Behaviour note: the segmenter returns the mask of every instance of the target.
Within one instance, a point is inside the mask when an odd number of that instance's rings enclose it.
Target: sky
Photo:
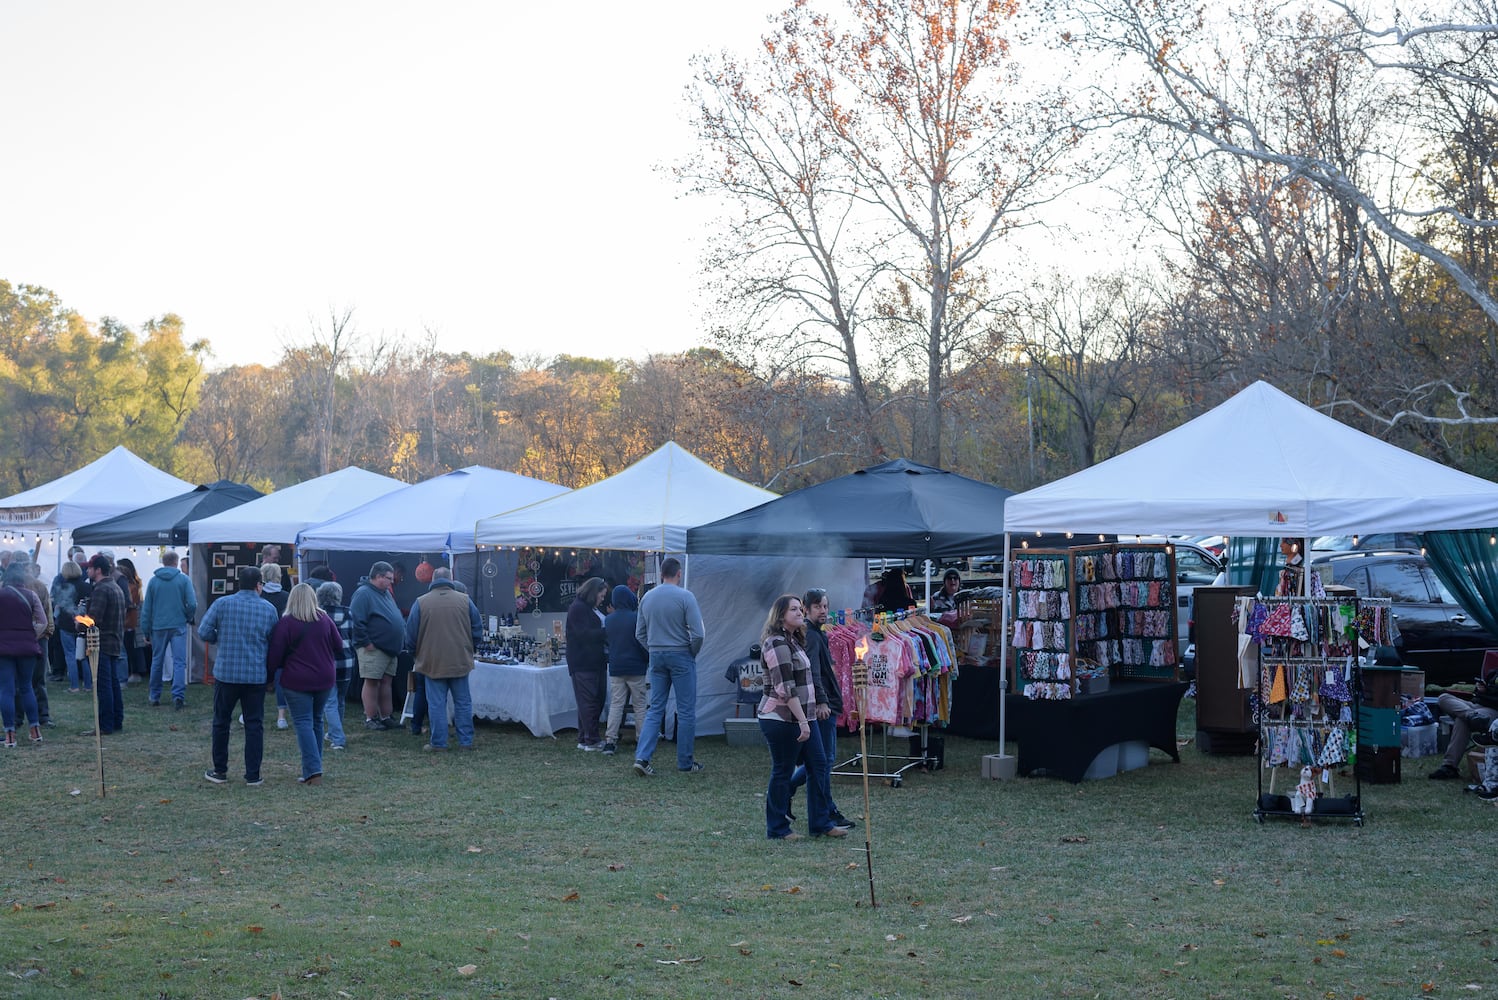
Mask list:
[[[210,340],[213,365],[275,363],[284,345],[307,342],[313,326],[348,308],[360,335],[416,337],[433,330],[440,350],[628,358],[682,350],[702,342],[699,251],[714,206],[686,196],[664,170],[693,148],[685,97],[694,52],[749,51],[784,0],[659,0],[646,6],[587,0],[565,5],[429,0],[308,0],[229,4],[183,0],[0,0],[0,87],[8,112],[0,153],[0,280],[45,287],[90,321],[110,315],[133,327],[170,311],[184,317],[188,337]]]

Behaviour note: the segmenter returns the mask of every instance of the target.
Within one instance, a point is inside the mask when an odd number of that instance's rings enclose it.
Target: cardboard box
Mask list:
[[[765,741],[757,719],[753,718],[729,718],[724,720],[724,727],[725,735],[728,745],[745,747],[764,746]]]
[[[982,757],[982,778],[992,780],[1013,780],[1017,773],[1017,758],[1011,755],[993,754]]]
[[[1401,695],[1412,697],[1424,697],[1426,684],[1424,670],[1406,668],[1401,672],[1400,687]]]

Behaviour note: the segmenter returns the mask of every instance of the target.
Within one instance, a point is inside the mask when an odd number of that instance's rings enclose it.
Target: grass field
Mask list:
[[[1461,792],[1459,783],[1424,780],[1436,760],[1407,761],[1402,785],[1363,787],[1367,825],[1254,823],[1254,761],[1203,755],[1186,745],[1179,766],[1155,750],[1148,768],[1076,786],[1052,779],[983,782],[978,761],[994,745],[949,737],[946,770],[871,788],[876,909],[870,906],[863,837],[767,843],[762,818],[768,752],[700,739],[701,775],[674,772],[671,743],[661,745],[658,778],[636,778],[627,745],[616,758],[577,752],[568,740],[535,739],[519,725],[480,725],[476,754],[425,755],[410,733],[351,730],[349,750],[329,755],[322,787],[300,787],[292,733],[268,731],[264,787],[244,786],[236,731],[228,786],[208,785],[208,692],[192,686],[186,712],[146,708],[143,686],[129,687],[125,732],[106,739],[107,798],[99,798],[89,702],[53,688],[55,728],[41,745],[0,752],[0,995],[175,998],[630,997],[1197,997],[1364,998],[1498,996],[1493,936],[1498,810]],[[834,792],[848,815],[862,814],[862,785],[839,779]],[[1179,719],[1183,738],[1195,729],[1189,700]]]

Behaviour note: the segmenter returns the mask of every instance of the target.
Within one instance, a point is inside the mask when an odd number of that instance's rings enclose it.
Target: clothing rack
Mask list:
[[[881,726],[880,742],[877,752],[858,753],[834,764],[830,774],[835,776],[863,777],[865,760],[870,764],[869,777],[887,781],[891,787],[901,787],[905,773],[915,769],[935,770],[937,759],[930,754],[930,723],[915,721],[904,727],[912,730],[912,735],[918,735],[920,753],[892,754],[889,748],[890,728],[901,723],[877,722],[863,719],[860,724]],[[879,613],[872,608],[842,609],[834,614],[834,624],[845,626],[853,622],[869,625],[872,632],[877,632],[881,625],[923,617],[934,626],[946,628],[918,609]],[[845,700],[851,693],[844,691]],[[952,669],[956,669],[954,654]]]

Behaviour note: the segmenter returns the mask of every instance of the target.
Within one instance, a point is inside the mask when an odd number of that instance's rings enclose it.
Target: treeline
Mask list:
[[[921,454],[927,403],[910,383],[869,382],[875,426],[841,379],[809,370],[760,367],[713,347],[637,359],[539,358],[444,352],[435,340],[401,344],[358,336],[350,313],[334,317],[282,352],[276,364],[208,369],[208,342],[187,340],[181,318],[168,314],[134,331],[113,320],[85,321],[46,290],[0,282],[0,427],[0,496],[26,489],[73,470],[119,443],[187,481],[236,480],[273,490],[352,464],[414,482],[468,465],[486,465],[576,487],[614,474],[670,439],[734,476],[784,492],[897,456]],[[1053,344],[1043,351],[1039,327],[1029,327],[1036,344],[1026,353],[999,339],[992,354],[953,372],[942,405],[944,467],[1019,491],[1062,476],[1147,440],[1214,405],[1277,363],[1295,376],[1279,386],[1306,399],[1304,377],[1286,354],[1244,354],[1231,369],[1219,350],[1208,367],[1183,360],[1182,338],[1164,310],[1133,341],[1105,328],[1100,311],[1089,325],[1098,339],[1087,345]],[[1406,446],[1488,476],[1492,470],[1488,427],[1406,425],[1393,436]],[[1161,476],[1189,476],[1200,462],[1233,460],[1231,455],[1184,456]],[[1097,288],[1082,296],[1069,284],[1052,302],[1110,302]],[[1278,470],[1244,470],[1245,475],[1280,475]]]

